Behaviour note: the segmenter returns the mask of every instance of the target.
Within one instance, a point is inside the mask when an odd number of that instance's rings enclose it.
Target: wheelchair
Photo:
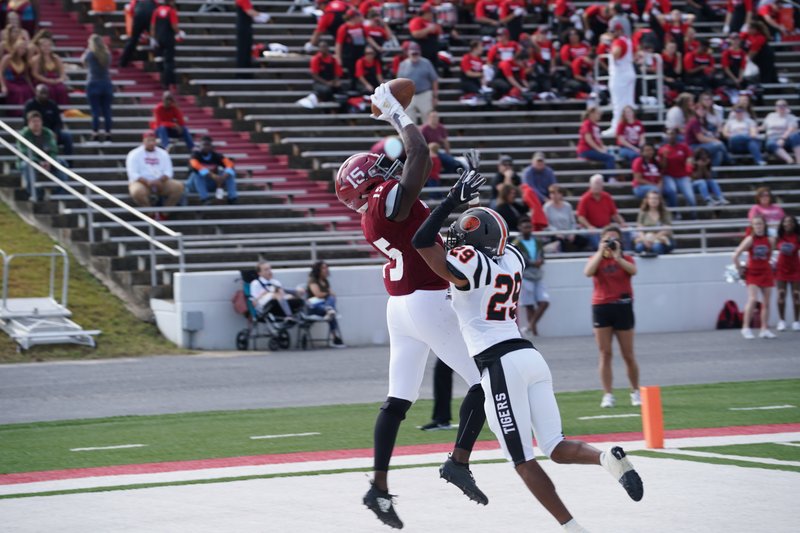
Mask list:
[[[290,349],[291,343],[291,338],[289,330],[299,325],[301,321],[297,316],[302,305],[302,300],[290,301],[293,315],[286,317],[278,304],[274,302],[268,303],[260,313],[251,302],[250,283],[259,277],[255,270],[243,270],[240,271],[247,308],[246,316],[248,323],[247,327],[239,331],[236,336],[236,348],[243,351],[257,348],[257,339],[268,339],[268,350],[273,351]]]

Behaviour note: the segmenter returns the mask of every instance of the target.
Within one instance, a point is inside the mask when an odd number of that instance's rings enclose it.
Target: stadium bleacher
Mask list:
[[[288,47],[289,55],[257,58],[253,69],[234,69],[235,25],[233,12],[200,13],[203,0],[179,0],[180,26],[188,35],[177,47],[178,102],[194,135],[211,134],[219,150],[238,162],[240,199],[237,206],[200,207],[196,195],[189,195],[188,205],[158,210],[170,214],[166,226],[186,234],[185,258],[187,270],[242,268],[265,256],[276,266],[309,265],[313,257],[341,265],[383,262],[360,238],[358,217],[338,202],[332,191],[332,178],[340,163],[353,152],[366,150],[393,130],[365,114],[337,114],[335,104],[308,110],[294,103],[310,92],[309,57],[302,49],[314,29],[315,18],[298,11],[287,12],[295,3],[284,1],[254,1],[255,8],[273,16],[270,24],[254,26],[254,43],[280,43]],[[493,173],[500,154],[510,154],[520,174],[534,152],[543,151],[573,205],[586,187],[588,176],[598,171],[597,164],[577,159],[574,150],[585,101],[570,99],[535,103],[532,108],[470,108],[459,102],[458,77],[441,78],[439,115],[448,129],[454,153],[472,147],[482,150],[485,173]],[[114,143],[90,144],[88,118],[66,119],[76,141],[72,169],[129,204],[124,157],[139,141],[161,96],[156,62],[112,70],[116,91],[114,103]],[[97,268],[132,291],[143,304],[150,293],[149,248],[113,223],[94,219],[95,244],[87,248],[86,207],[67,195],[52,194],[49,201],[33,205],[25,201],[13,166],[14,156],[2,155],[1,191],[21,209],[33,213],[67,240],[83,247]],[[732,204],[722,207],[697,207],[701,221],[714,221],[702,234],[695,229],[680,229],[690,221],[674,223],[679,252],[713,247],[725,249],[734,247],[739,233],[729,225],[745,220],[756,186],[769,185],[783,205],[795,211],[800,203],[800,166],[772,163],[761,168],[738,156],[733,166],[720,168],[720,183]],[[86,72],[75,64],[91,31],[109,35],[117,54],[125,42],[123,11],[93,13],[89,0],[62,0],[64,10],[48,9],[41,13],[69,67],[71,101],[67,108],[89,112],[83,94]],[[786,98],[792,111],[800,113],[800,63],[796,61],[798,44],[775,43],[778,70],[790,83],[765,85],[765,99],[755,109],[759,119],[772,110],[776,98]],[[639,204],[627,182],[608,186],[627,220],[633,222]],[[178,266],[167,257],[159,257],[159,294],[168,293],[171,274]],[[659,141],[663,128],[653,111],[641,115],[650,139]],[[188,156],[182,144],[172,154],[177,178],[185,180]],[[700,37],[721,37],[721,22],[696,24]],[[458,26],[465,43],[477,33],[477,25]],[[460,58],[466,46],[451,47],[452,56]],[[6,118],[7,123],[20,129],[22,118]],[[402,40],[408,33],[404,27],[396,32]],[[114,210],[127,220],[131,220],[119,207]],[[444,175],[443,186],[456,177]],[[243,72],[252,76],[246,79],[234,78]],[[101,206],[111,207],[109,203],[96,197]],[[630,175],[625,169],[614,174]]]

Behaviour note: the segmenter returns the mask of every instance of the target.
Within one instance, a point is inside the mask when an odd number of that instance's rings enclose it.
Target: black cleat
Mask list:
[[[601,455],[601,464],[624,488],[632,500],[639,502],[643,497],[643,483],[640,476],[635,470],[621,447],[616,446]]]
[[[399,518],[394,509],[393,504],[394,495],[389,494],[387,491],[382,491],[376,488],[373,482],[370,489],[363,498],[363,502],[365,506],[374,512],[378,519],[387,525],[393,528],[399,529],[403,529],[403,523]]]
[[[465,495],[471,500],[483,505],[488,505],[488,498],[477,486],[467,464],[459,463],[453,460],[451,456],[448,458],[439,469],[440,477],[460,488]]]

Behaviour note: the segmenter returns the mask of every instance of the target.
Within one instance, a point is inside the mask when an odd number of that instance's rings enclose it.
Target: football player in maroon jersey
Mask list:
[[[385,287],[390,296],[387,305],[387,321],[390,338],[389,391],[376,420],[374,435],[374,478],[363,502],[385,524],[398,529],[404,526],[394,510],[392,496],[388,491],[387,473],[399,426],[418,394],[430,349],[462,377],[470,388],[460,408],[460,423],[453,452],[440,468],[441,477],[457,486],[472,500],[484,505],[489,501],[476,485],[468,466],[470,453],[485,420],[483,408],[484,397],[477,368],[468,355],[455,314],[448,300],[448,284],[430,269],[411,243],[413,235],[428,216],[430,210],[417,198],[429,174],[431,162],[425,139],[386,84],[381,84],[371,97],[373,104],[380,109],[381,115],[372,117],[392,124],[401,136],[407,156],[406,162],[387,163],[382,155],[363,153],[353,155],[342,164],[335,179],[335,190],[340,201],[362,215],[361,224],[365,239],[388,260],[383,269]],[[471,170],[478,165],[477,152],[469,152],[467,159]]]

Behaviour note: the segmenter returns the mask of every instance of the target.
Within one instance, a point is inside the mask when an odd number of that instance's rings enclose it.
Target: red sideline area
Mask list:
[[[196,460],[138,464],[18,473],[0,475],[0,485],[5,485],[89,477],[156,473],[245,466],[251,466],[372,457],[373,449],[361,449],[317,451]],[[778,424],[668,430],[664,433],[667,439],[702,437],[766,434],[800,431],[800,423]],[[393,456],[426,454],[433,453],[445,453],[451,451],[451,444],[443,443],[400,446],[395,448]],[[575,436],[570,437],[588,442],[619,442],[643,440],[641,432],[628,432]],[[475,450],[490,450],[499,448],[496,441],[478,441],[475,446]]]

